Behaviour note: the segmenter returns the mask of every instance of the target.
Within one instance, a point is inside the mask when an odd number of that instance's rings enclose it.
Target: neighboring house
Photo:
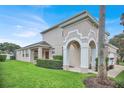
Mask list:
[[[86,11],[83,12],[72,17],[46,30],[41,32],[43,39],[41,42],[27,46],[17,50],[16,59],[19,60],[31,62],[35,62],[34,60],[38,58],[43,59],[52,59],[53,57],[53,55],[63,55],[63,68],[64,70],[68,70],[74,68],[75,68],[82,72],[85,72],[89,70],[89,67],[90,65],[93,70],[95,67],[95,60],[97,56],[98,58],[98,31],[99,33],[98,22]],[[107,56],[109,52],[109,56],[110,60],[115,61],[112,63],[115,63],[117,58],[116,57],[117,49],[115,46],[108,44],[108,39],[109,33],[106,32],[105,34],[105,38],[106,48],[107,49],[106,54]],[[110,56],[113,55],[115,56]]]
[[[116,62],[118,57],[117,50],[118,50],[120,49],[111,44],[108,44],[108,55],[109,61],[109,65],[110,65],[114,64],[112,65],[116,64]]]
[[[6,53],[2,53],[1,55],[6,55],[6,59],[10,60],[11,58],[10,57],[15,55],[11,53],[10,54]]]

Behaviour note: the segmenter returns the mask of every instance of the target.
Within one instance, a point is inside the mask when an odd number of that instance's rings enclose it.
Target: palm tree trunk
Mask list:
[[[98,79],[101,83],[105,83],[103,82],[107,80],[107,74],[105,62],[105,7],[106,6],[102,5],[100,7],[100,14],[99,27],[99,31],[98,46],[98,61],[99,65],[98,72]]]

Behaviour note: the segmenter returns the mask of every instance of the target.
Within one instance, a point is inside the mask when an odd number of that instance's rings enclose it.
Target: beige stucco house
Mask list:
[[[40,59],[52,59],[53,57],[53,55],[63,55],[63,68],[64,70],[77,69],[82,72],[87,72],[85,71],[89,70],[89,66],[91,66],[93,70],[95,66],[95,60],[98,55],[98,37],[99,29],[98,24],[99,24],[97,20],[93,17],[86,11],[83,12],[72,17],[50,28],[46,30],[41,32],[42,38],[43,36],[43,41],[42,41],[38,43],[27,46],[17,50],[16,55],[16,59],[18,60],[30,62],[35,63],[35,59],[39,58]],[[106,50],[106,54],[109,58],[109,64],[113,64],[116,63],[117,57],[117,52],[118,48],[108,43],[108,39],[109,33],[106,32],[105,35]]]

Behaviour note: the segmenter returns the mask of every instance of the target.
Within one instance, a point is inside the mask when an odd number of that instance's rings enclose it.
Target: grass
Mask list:
[[[119,66],[120,65],[124,66],[124,62],[119,62]]]
[[[124,88],[124,71],[122,71],[115,79],[116,83],[116,87],[119,88]]]
[[[84,83],[83,85],[83,80],[87,78],[87,77],[94,76],[93,74],[84,74],[72,72],[60,70],[56,70],[43,68],[38,67],[30,63],[23,62],[17,61],[9,61],[9,60],[6,62],[0,62],[0,87],[7,88],[78,88],[85,87]]]
[[[120,81],[124,82],[124,71],[122,71],[115,79],[116,81]]]

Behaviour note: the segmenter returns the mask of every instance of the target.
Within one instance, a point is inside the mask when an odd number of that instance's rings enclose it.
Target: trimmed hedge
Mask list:
[[[98,71],[98,56],[95,60],[96,62],[95,66],[96,64],[95,68],[95,71]]]
[[[5,62],[6,60],[7,55],[0,55],[0,62]]]
[[[10,60],[15,60],[16,59],[15,56],[10,56]]]
[[[55,60],[63,60],[63,56],[61,55],[54,55],[53,58]]]
[[[105,60],[106,64],[106,68],[107,72],[109,70],[108,61],[109,63],[109,58],[107,56]]]
[[[62,69],[63,64],[62,60],[46,60],[38,59],[36,65],[40,67],[48,68],[53,69]]]

